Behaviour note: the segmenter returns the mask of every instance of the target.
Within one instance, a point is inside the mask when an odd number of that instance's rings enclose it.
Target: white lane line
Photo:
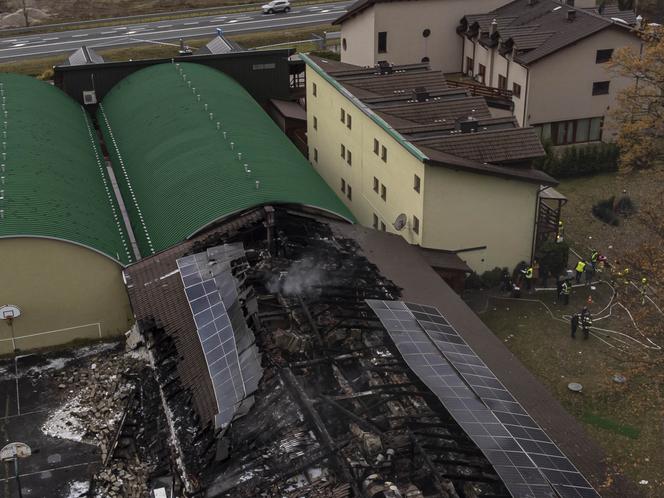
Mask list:
[[[87,34],[75,34],[70,36],[72,36],[72,38],[82,37],[85,37],[89,35]]]
[[[291,16],[287,19],[293,22],[282,23],[275,25],[275,30],[282,26],[289,26],[299,24],[303,18],[313,18],[320,17],[325,14],[317,13],[296,16]],[[89,43],[99,41],[107,43],[114,38],[120,39],[125,38],[127,33],[119,33],[115,36],[109,37],[93,38],[86,41]],[[199,31],[205,28],[199,27],[194,27],[190,28],[181,28],[157,33],[163,35],[170,33],[181,33],[185,31]],[[76,42],[72,41],[63,41],[48,44],[34,45],[29,48],[34,49],[42,47],[52,47],[60,45],[70,45]],[[247,21],[242,23],[248,27],[244,30],[252,28],[250,25],[274,22],[274,18],[262,19]],[[15,55],[1,55],[17,47],[10,47],[5,49],[0,49],[0,59],[15,57]],[[45,51],[41,52],[33,52],[25,55],[39,55],[53,53],[53,51]],[[311,19],[303,22],[310,24],[315,23],[316,19]],[[230,21],[220,25],[225,26],[230,25]],[[117,29],[127,29],[126,27],[116,28]],[[347,12],[344,10],[339,12]]]
[[[17,48],[25,46],[28,43],[20,43],[13,45],[12,48]]]
[[[327,10],[322,10],[321,13],[328,13],[332,10],[329,9],[325,9]]]
[[[114,29],[118,30],[125,30],[129,28],[127,27],[118,27]]]
[[[60,38],[58,37],[52,37],[50,38],[43,38],[42,41],[50,41],[57,40]]]
[[[198,22],[187,22],[182,24],[186,25],[197,25],[200,23]]]
[[[173,25],[160,25],[162,26],[157,26],[157,28],[161,29],[173,27]]]
[[[240,22],[236,19],[235,19],[228,21],[228,23],[233,23]]]
[[[100,33],[103,35],[110,34],[117,34],[117,32],[115,31],[105,31]]]
[[[219,21],[227,19],[227,16],[220,16],[222,17],[218,17],[213,20],[218,21]]]

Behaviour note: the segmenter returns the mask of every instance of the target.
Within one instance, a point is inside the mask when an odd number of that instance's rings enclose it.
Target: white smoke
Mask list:
[[[285,295],[309,295],[318,292],[322,282],[323,272],[312,258],[307,258],[294,262],[290,267],[287,272],[283,272],[279,275],[274,275],[270,280],[267,285],[268,290],[272,293],[280,292]]]

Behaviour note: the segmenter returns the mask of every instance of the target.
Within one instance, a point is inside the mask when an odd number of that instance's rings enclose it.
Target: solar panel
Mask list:
[[[527,456],[496,416],[479,398],[464,381],[418,323],[413,314],[403,302],[366,300],[386,329],[408,365],[421,380],[438,398],[458,424],[483,452],[514,498],[552,497],[556,495],[533,461]]]
[[[453,326],[433,307],[409,303],[405,303],[408,309],[441,353],[447,359],[473,391],[501,422],[511,435],[544,475],[558,494],[563,498],[596,497],[600,496],[585,478],[498,379],[495,375],[468,345]]]
[[[257,388],[262,375],[260,364],[260,357],[252,331],[247,326],[238,293],[239,283],[233,275],[232,267],[236,262],[244,257],[244,249],[241,243],[218,246],[197,254],[178,259],[177,263],[193,317],[216,397],[218,413],[215,418],[215,425],[219,428],[226,428],[233,418],[246,412],[253,402],[251,395]]]

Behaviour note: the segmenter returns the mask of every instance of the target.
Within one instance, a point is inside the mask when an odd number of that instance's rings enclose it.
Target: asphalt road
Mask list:
[[[265,14],[258,12],[249,12],[143,23],[46,33],[10,38],[0,38],[0,60],[5,62],[26,57],[44,56],[73,51],[83,45],[93,48],[105,48],[139,44],[145,42],[171,42],[180,38],[189,39],[211,37],[216,36],[216,28],[222,28],[225,34],[277,30],[329,23],[341,15],[352,2],[338,2],[334,3],[295,7],[289,13]]]

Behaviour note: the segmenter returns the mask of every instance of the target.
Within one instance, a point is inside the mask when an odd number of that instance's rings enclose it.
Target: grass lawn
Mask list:
[[[606,451],[612,468],[639,485],[645,496],[659,498],[664,495],[664,351],[647,341],[642,331],[658,346],[664,346],[664,316],[652,305],[641,306],[637,288],[621,286],[618,299],[612,300],[613,292],[609,284],[599,283],[594,291],[587,287],[575,288],[569,306],[558,305],[554,291],[539,291],[516,300],[504,299],[497,290],[479,291],[468,294],[468,300],[489,327],[551,391],[570,413],[579,419],[589,433]],[[661,193],[664,171],[658,170],[627,176],[611,174],[565,181],[558,188],[570,201],[563,211],[566,239],[582,255],[587,256],[591,247],[597,248],[614,261],[633,248],[647,235],[638,216],[622,219],[619,227],[609,227],[592,216],[591,207],[597,201],[626,191],[639,206]],[[580,329],[575,340],[570,338],[569,315],[586,305],[589,294],[593,300],[590,306],[596,328],[610,331],[595,330],[596,335],[585,341]],[[571,392],[567,386],[572,381],[584,385],[581,393]],[[619,384],[613,380],[615,374],[623,375],[627,381]],[[609,490],[599,490],[603,496],[613,496]],[[570,265],[576,264],[576,258],[570,254]],[[654,295],[656,302],[662,307],[662,299]],[[625,309],[631,312],[634,322]]]

